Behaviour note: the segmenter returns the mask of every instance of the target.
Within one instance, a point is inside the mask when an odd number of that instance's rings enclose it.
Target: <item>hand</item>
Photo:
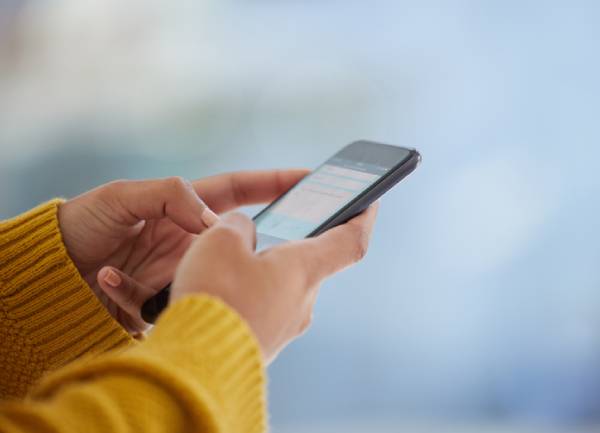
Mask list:
[[[189,183],[177,177],[157,180],[139,181],[118,181],[107,184],[66,202],[59,209],[59,220],[64,242],[71,257],[83,277],[110,312],[129,332],[136,333],[145,330],[148,326],[141,317],[140,312],[143,302],[171,282],[179,261],[197,235],[218,219],[214,212],[221,213],[242,205],[269,202],[292,186],[306,174],[307,170],[241,172],[219,175]]]
[[[195,240],[178,267],[172,287],[171,301],[196,293],[203,293],[218,297],[239,313],[256,335],[267,363],[271,361],[286,344],[306,330],[311,322],[313,307],[319,286],[323,279],[360,260],[365,255],[378,208],[377,203],[357,217],[314,238],[281,244],[257,254],[253,253],[256,236],[254,222],[240,214],[230,214],[205,232]]]

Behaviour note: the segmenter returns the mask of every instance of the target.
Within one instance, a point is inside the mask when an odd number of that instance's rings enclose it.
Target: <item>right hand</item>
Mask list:
[[[378,206],[376,203],[357,217],[314,238],[284,243],[257,254],[254,253],[256,234],[254,223],[242,214],[229,214],[195,240],[178,267],[172,287],[171,303],[186,295],[202,293],[219,298],[236,311],[247,323],[255,334],[267,362],[271,362],[284,346],[307,329],[312,319],[312,311],[320,283],[327,277],[362,259],[366,253]]]

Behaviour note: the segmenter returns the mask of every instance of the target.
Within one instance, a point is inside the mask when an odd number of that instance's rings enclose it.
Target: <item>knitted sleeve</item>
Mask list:
[[[167,309],[146,341],[119,353],[110,353],[90,359],[81,359],[47,377],[26,401],[0,404],[0,431],[15,433],[81,433],[125,433],[135,432],[262,433],[266,429],[265,378],[260,349],[248,326],[239,316],[215,298],[197,295],[183,298]]]
[[[47,371],[56,369],[85,354],[98,354],[113,348],[125,347],[133,343],[125,331],[110,315],[81,277],[63,245],[58,223],[57,212],[61,200],[54,200],[11,220],[0,222],[0,399],[24,396],[32,385]]]
[[[166,310],[147,340],[135,345],[125,331],[115,322],[82,279],[63,246],[57,219],[57,211],[60,201],[52,201],[12,220],[0,223],[0,395],[5,401],[0,404],[0,431],[13,433],[106,432],[116,433],[137,431],[168,432],[184,432],[261,433],[266,429],[265,377],[261,353],[256,339],[245,322],[219,300],[206,296],[191,296],[180,300]],[[44,375],[38,386],[30,386]],[[17,401],[27,392],[29,397]]]

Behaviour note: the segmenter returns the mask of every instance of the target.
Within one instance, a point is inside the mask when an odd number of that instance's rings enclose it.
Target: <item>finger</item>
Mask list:
[[[299,335],[302,335],[306,333],[313,322],[314,318],[314,314],[312,310],[311,310],[305,317],[299,328],[299,332],[298,330]]]
[[[216,224],[198,238],[198,242],[204,243],[209,249],[213,246],[223,248],[224,246],[232,250],[239,248],[244,251],[253,252],[255,248],[256,240],[256,230],[254,222],[247,216],[243,214],[235,212],[226,215]]]
[[[126,274],[116,268],[107,266],[98,271],[97,280],[104,293],[122,310],[130,316],[132,324],[134,324],[138,330],[142,330],[146,328],[148,324],[141,318],[141,309],[144,302],[151,297],[155,295],[157,291],[141,284]]]
[[[311,171],[306,169],[291,169],[287,170],[243,171],[218,175],[206,178],[193,182],[194,187],[198,195],[202,197],[207,205],[216,212],[221,213],[245,205],[269,202],[288,190]]]
[[[219,219],[205,204],[200,198],[190,183],[179,177],[172,177],[163,179],[138,181],[119,181],[108,184],[106,191],[109,200],[115,201],[124,212],[123,217],[126,222],[133,225],[143,220],[156,219],[167,217],[183,229],[191,233],[199,233],[208,226],[213,224]]]
[[[363,212],[346,223],[331,229],[320,235],[315,238],[316,249],[320,250],[318,251],[319,261],[325,261],[329,254],[336,256],[335,252],[338,252],[336,259],[333,259],[324,263],[323,272],[327,275],[338,271],[359,261],[366,255],[379,208],[379,202],[375,202]],[[326,267],[330,265],[330,270]]]
[[[264,255],[278,261],[280,265],[288,267],[292,271],[306,275],[308,285],[313,285],[330,275],[335,273],[361,260],[366,254],[371,234],[375,221],[379,205],[378,203],[374,203],[362,213],[342,225],[335,227],[316,237],[282,244],[265,251]]]

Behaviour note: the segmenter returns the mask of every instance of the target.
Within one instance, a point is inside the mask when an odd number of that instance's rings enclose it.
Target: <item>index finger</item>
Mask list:
[[[98,191],[107,196],[110,201],[118,204],[122,212],[121,216],[126,223],[133,225],[143,220],[156,219],[168,217],[176,224],[190,233],[199,233],[207,226],[217,218],[195,192],[191,184],[179,176],[170,178],[136,181],[116,181],[100,187]],[[210,213],[215,217],[210,221],[206,218]]]
[[[245,205],[269,202],[288,190],[311,171],[306,169],[289,169],[282,170],[241,171],[217,175],[195,181],[193,183],[194,188],[198,194],[210,208],[216,212],[221,213]]]
[[[333,228],[316,237],[282,244],[265,251],[263,255],[271,257],[285,266],[299,272],[305,273],[311,285],[357,262],[365,256],[378,211],[379,203],[376,202],[360,214],[342,225]]]

